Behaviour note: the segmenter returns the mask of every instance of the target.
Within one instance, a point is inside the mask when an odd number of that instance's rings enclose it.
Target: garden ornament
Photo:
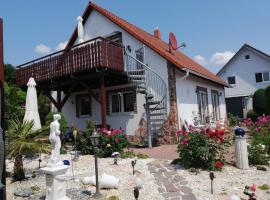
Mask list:
[[[112,157],[114,158],[114,163],[112,164],[117,165],[118,165],[119,152],[113,152],[111,156]]]
[[[70,163],[69,160],[63,160],[64,165],[68,165],[69,167]]]
[[[133,168],[133,176],[135,173],[134,168],[136,164],[137,160],[133,160],[132,162],[131,160],[131,164]]]
[[[49,162],[51,164],[56,164],[60,162],[60,157],[61,141],[59,136],[61,132],[60,129],[60,125],[58,121],[59,119],[60,121],[61,117],[59,114],[54,114],[53,117],[54,121],[50,123],[50,131],[49,140],[52,146],[52,151],[51,156]]]
[[[245,195],[249,196],[249,200],[256,200],[256,196],[255,193],[256,189],[256,185],[254,184],[251,186],[245,186],[244,193]]]
[[[213,194],[213,181],[215,177],[214,172],[210,172],[209,176],[211,181],[211,194]]]
[[[238,129],[234,129],[236,130],[234,131],[236,136],[240,136],[244,137],[245,133],[245,130],[242,128],[236,128]]]

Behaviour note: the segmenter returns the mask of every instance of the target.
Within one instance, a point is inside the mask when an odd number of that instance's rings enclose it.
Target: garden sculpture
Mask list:
[[[112,157],[114,158],[114,163],[112,164],[117,165],[118,165],[119,152],[113,152],[111,156]]]
[[[254,184],[251,186],[245,186],[244,193],[245,195],[249,196],[249,200],[256,200],[256,196],[255,193],[256,189],[256,185]]]
[[[59,114],[54,114],[53,117],[54,121],[50,123],[50,131],[49,140],[52,146],[52,151],[51,156],[49,162],[51,164],[56,164],[60,162],[60,157],[61,141],[59,136],[61,132],[60,129],[60,125],[58,121],[59,119],[60,121],[61,117]]]

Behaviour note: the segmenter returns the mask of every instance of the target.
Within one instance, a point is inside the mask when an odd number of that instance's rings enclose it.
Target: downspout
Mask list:
[[[185,79],[189,76],[190,73],[190,70],[186,68],[181,69],[187,73],[182,77],[179,79],[177,79],[181,81]]]
[[[177,80],[182,81],[186,79],[186,77],[187,79],[190,73],[190,70],[187,68],[185,68],[181,69],[187,73],[182,77]],[[182,122],[181,123],[181,118],[178,113],[178,124],[180,129],[183,125],[185,125],[184,121]],[[177,91],[176,89],[176,94],[177,108],[177,112],[178,110],[178,106],[179,104],[177,96],[179,95],[177,95]],[[186,126],[185,128],[187,128]]]

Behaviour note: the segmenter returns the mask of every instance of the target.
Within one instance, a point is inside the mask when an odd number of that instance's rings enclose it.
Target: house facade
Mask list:
[[[227,108],[227,112],[229,112],[242,118],[244,117],[248,110],[253,109],[252,102],[252,96],[257,89],[264,88],[270,85],[270,56],[263,52],[245,43],[239,50],[217,74],[219,76],[230,84],[231,87],[225,88],[225,95]]]
[[[225,82],[191,59],[186,56],[180,51],[171,49],[169,45],[161,39],[159,29],[155,30],[154,34],[150,34],[95,4],[90,2],[83,14],[83,43],[79,43],[77,28],[73,32],[65,50],[38,60],[32,61],[21,66],[17,70],[17,79],[20,86],[24,87],[28,77],[33,76],[37,82],[37,88],[49,97],[57,110],[63,112],[69,124],[74,124],[83,129],[87,119],[93,119],[101,127],[122,128],[132,141],[150,140],[149,136],[155,138],[158,143],[175,143],[175,133],[182,127],[183,123],[192,124],[194,116],[198,117],[203,124],[211,118],[215,121],[225,120],[226,111],[224,93]],[[52,69],[60,73],[54,73]]]

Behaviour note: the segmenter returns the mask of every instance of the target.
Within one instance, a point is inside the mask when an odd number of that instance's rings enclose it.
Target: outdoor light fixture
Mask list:
[[[133,192],[134,194],[135,199],[138,200],[139,194],[139,188],[135,187]]]
[[[96,191],[94,195],[93,194],[93,198],[98,199],[102,197],[102,196],[99,191],[99,187],[98,174],[98,169],[97,152],[99,143],[99,139],[100,135],[97,133],[95,129],[94,129],[93,133],[91,137],[91,141],[94,148],[95,164],[95,169],[96,185]]]
[[[131,160],[131,164],[133,168],[133,176],[135,173],[134,168],[136,164],[137,160],[133,160],[132,162]]]
[[[213,194],[213,181],[215,177],[214,172],[210,172],[209,176],[211,181],[211,194]]]

